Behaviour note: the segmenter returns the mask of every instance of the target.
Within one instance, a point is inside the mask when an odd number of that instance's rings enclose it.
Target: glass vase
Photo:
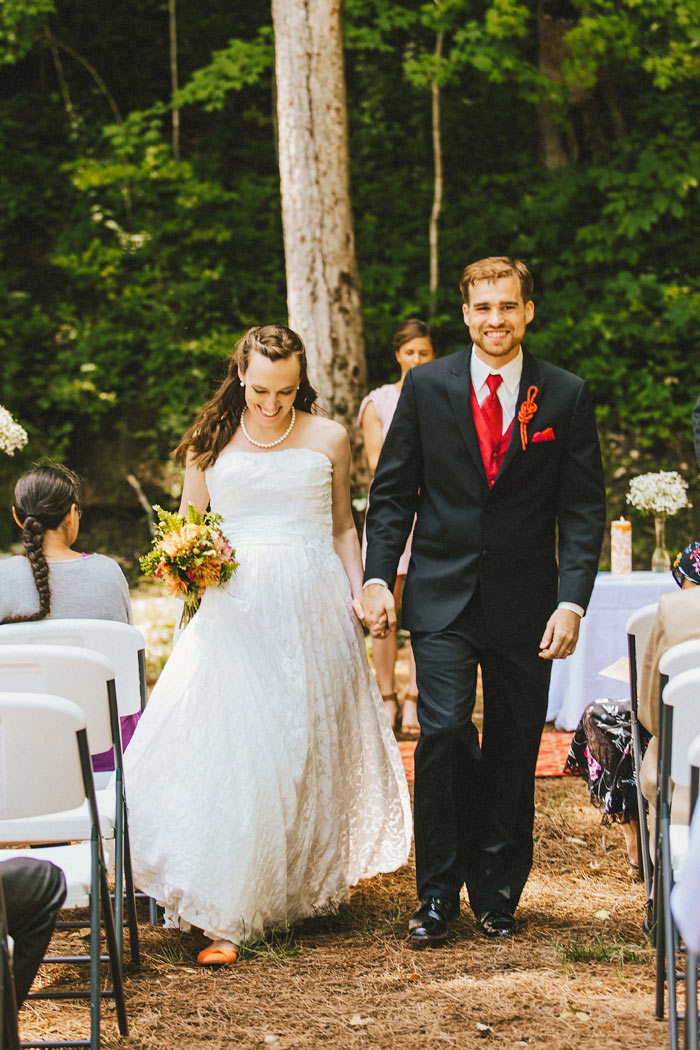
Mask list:
[[[666,549],[665,542],[665,518],[656,516],[655,519],[655,548],[652,555],[651,564],[651,570],[655,572],[665,572],[670,571],[671,565],[671,561],[669,553]]]

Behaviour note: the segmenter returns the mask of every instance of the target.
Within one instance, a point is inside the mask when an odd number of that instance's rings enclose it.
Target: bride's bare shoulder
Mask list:
[[[318,416],[304,413],[304,444],[311,448],[324,453],[332,459],[343,452],[349,445],[348,435],[343,425],[333,420],[323,416]]]

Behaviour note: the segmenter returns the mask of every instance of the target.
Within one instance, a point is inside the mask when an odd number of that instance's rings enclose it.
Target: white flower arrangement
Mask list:
[[[28,436],[25,430],[16,422],[11,414],[7,409],[0,405],[0,450],[11,456],[14,455],[15,451],[22,448],[27,444]]]
[[[660,518],[666,518],[676,514],[680,509],[692,506],[687,496],[688,485],[677,471],[661,471],[644,474],[632,479],[626,498],[627,502],[639,510],[649,512]]]

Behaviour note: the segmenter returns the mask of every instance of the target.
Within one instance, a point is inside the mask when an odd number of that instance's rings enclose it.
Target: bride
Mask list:
[[[303,342],[282,324],[252,328],[238,344],[224,382],[187,432],[175,453],[187,460],[181,510],[191,501],[201,512],[209,505],[225,519],[221,528],[234,547],[240,566],[228,584],[206,589],[199,611],[181,634],[153,692],[124,759],[135,884],[166,907],[166,925],[200,927],[213,943],[197,957],[203,966],[234,963],[240,942],[259,938],[266,928],[287,926],[344,897],[359,879],[398,868],[408,859],[411,830],[410,802],[400,756],[368,665],[360,626],[362,565],[349,497],[350,445],[342,425],[311,412],[317,396],[309,383]]]

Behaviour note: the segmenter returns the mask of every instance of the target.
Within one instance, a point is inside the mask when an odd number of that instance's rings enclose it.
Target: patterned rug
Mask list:
[[[542,736],[535,773],[536,777],[556,777],[563,776],[564,766],[573,734],[571,732],[545,731]],[[414,781],[414,763],[413,759],[416,741],[399,741],[398,744],[408,781]]]

